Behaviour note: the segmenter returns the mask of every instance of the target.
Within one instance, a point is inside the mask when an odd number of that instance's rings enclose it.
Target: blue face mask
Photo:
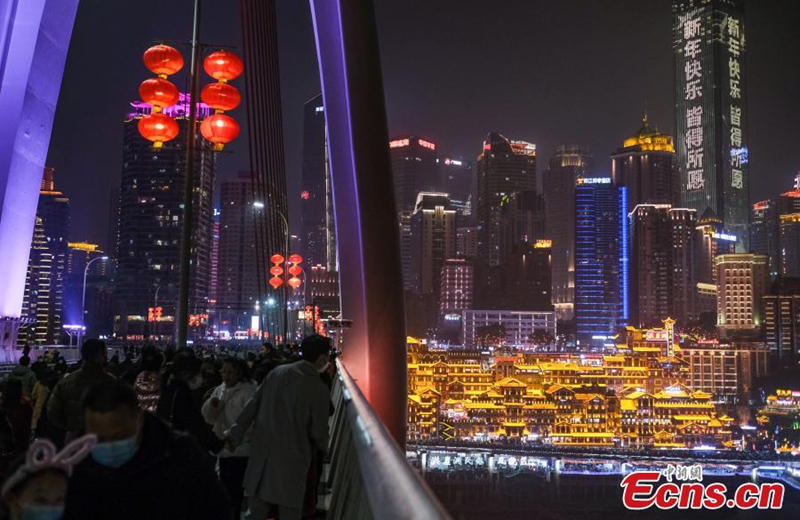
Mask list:
[[[121,467],[133,458],[138,450],[137,437],[135,436],[130,438],[112,442],[100,443],[96,444],[92,449],[91,454],[95,461],[104,466],[115,468]]]
[[[62,518],[64,510],[64,505],[55,506],[37,505],[31,504],[33,505],[27,505],[22,507],[20,520],[58,520]]]

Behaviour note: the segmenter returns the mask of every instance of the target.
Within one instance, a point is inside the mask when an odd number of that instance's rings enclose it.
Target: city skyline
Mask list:
[[[521,22],[507,15],[516,3],[508,2],[495,12],[473,16],[478,3],[437,2],[435,6],[416,2],[377,6],[391,135],[419,133],[430,137],[451,155],[474,160],[486,132],[495,131],[536,143],[540,157],[552,157],[560,144],[582,144],[594,154],[600,175],[610,173],[610,156],[641,118],[645,109],[660,130],[673,136],[670,1],[660,0],[645,11],[629,1],[600,7],[584,1],[521,3],[516,7],[549,21],[532,34],[517,29]],[[81,7],[68,60],[48,164],[58,168],[65,190],[73,194],[73,233],[107,247],[105,209],[93,202],[107,195],[120,170],[122,133],[95,131],[119,119],[134,92],[143,70],[138,53],[156,37],[169,33],[188,37],[190,5],[168,5],[161,9],[168,24],[148,19],[149,35],[134,29],[146,6],[133,12],[85,3]],[[800,159],[790,146],[799,137],[790,115],[800,109],[800,97],[791,89],[798,67],[775,67],[771,52],[776,48],[798,48],[800,40],[790,29],[782,30],[796,6],[783,2],[785,9],[773,11],[755,3],[747,6],[751,168],[753,181],[750,203],[772,197],[800,167]],[[302,3],[279,9],[284,86],[283,107],[286,138],[290,217],[293,229],[298,229],[302,133],[302,104],[319,92],[308,6]],[[87,74],[81,55],[94,48],[96,37],[113,31],[129,36],[118,41],[140,42],[115,51],[107,76]],[[211,41],[239,44],[237,11],[210,5],[205,29]],[[248,169],[246,127],[241,138],[220,161],[221,178]],[[76,96],[91,83],[104,85],[93,114],[80,113],[87,123],[76,126]],[[522,70],[510,61],[485,62],[492,53],[502,48],[513,57],[531,54]],[[627,30],[597,37],[602,24],[593,24],[595,19],[616,21]],[[420,87],[435,71],[438,88],[453,95],[435,97]],[[483,36],[464,45],[468,35],[486,17]],[[92,154],[73,154],[74,149],[90,139],[94,145]],[[625,41],[638,39],[651,42],[641,48],[627,48]],[[641,81],[613,81],[626,70]],[[563,66],[572,60],[586,65],[573,72]],[[427,15],[417,24],[402,23],[423,12]],[[484,61],[489,69],[478,74],[474,64]],[[505,81],[486,83],[485,73]],[[436,29],[437,24],[450,35],[443,40]],[[447,65],[442,67],[439,53],[448,53]],[[568,22],[581,30],[563,31]],[[188,23],[172,25],[184,15]],[[422,52],[434,44],[437,52]],[[557,48],[562,54],[548,55]]]

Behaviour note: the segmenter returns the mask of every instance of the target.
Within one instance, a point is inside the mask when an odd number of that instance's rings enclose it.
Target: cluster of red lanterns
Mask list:
[[[295,290],[302,285],[302,280],[298,277],[303,273],[303,269],[299,265],[303,260],[301,256],[297,254],[293,254],[289,258],[287,262],[289,266],[287,270],[289,276],[286,282],[288,286]],[[269,282],[275,291],[284,283],[283,275],[286,273],[281,265],[286,260],[281,254],[275,254],[269,259],[273,265],[270,270],[271,278]]]
[[[185,61],[178,49],[165,45],[157,45],[150,48],[144,53],[143,60],[146,67],[158,77],[143,81],[139,89],[141,99],[152,107],[152,113],[141,118],[138,124],[138,130],[143,137],[152,142],[155,149],[160,149],[164,143],[173,140],[179,133],[178,123],[162,111],[180,102],[180,93],[178,88],[166,78],[182,70]],[[200,131],[204,138],[214,144],[214,151],[221,151],[225,145],[238,137],[240,128],[236,120],[223,113],[237,108],[242,100],[238,90],[227,82],[241,76],[244,67],[240,58],[230,51],[221,50],[211,53],[204,61],[204,68],[207,74],[218,81],[206,86],[201,93],[201,100],[216,112],[201,122]]]
[[[204,61],[204,68],[207,74],[218,81],[205,86],[201,93],[201,100],[215,111],[214,114],[204,119],[201,124],[200,131],[204,138],[213,143],[215,151],[221,151],[225,145],[238,137],[240,128],[236,120],[223,113],[237,108],[241,101],[241,96],[238,90],[227,82],[241,76],[244,67],[241,59],[232,52],[222,50],[211,53]]]
[[[180,71],[184,65],[183,57],[178,50],[166,45],[157,45],[150,48],[144,53],[143,60],[146,67],[158,77],[145,80],[140,86],[139,91],[142,100],[153,107],[152,113],[139,119],[138,130],[142,136],[152,142],[155,149],[160,149],[164,143],[173,140],[179,134],[179,126],[173,118],[163,113],[163,110],[178,103],[180,96],[179,89],[166,78]]]

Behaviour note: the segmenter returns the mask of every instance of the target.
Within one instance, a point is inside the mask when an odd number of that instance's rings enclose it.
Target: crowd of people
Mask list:
[[[329,339],[311,335],[299,345],[279,346],[263,345],[258,352],[200,347],[182,350],[151,346],[124,346],[122,362],[117,355],[108,360],[108,349],[102,340],[89,339],[81,347],[81,363],[71,366],[55,351],[43,354],[32,364],[27,350],[3,384],[0,411],[0,470],[4,481],[0,519],[24,520],[55,519],[241,520],[324,518],[324,512],[316,509],[322,465],[328,445],[328,418],[331,411],[332,351]]]

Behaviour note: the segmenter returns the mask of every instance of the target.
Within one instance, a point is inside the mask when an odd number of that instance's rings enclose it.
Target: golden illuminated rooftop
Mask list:
[[[68,246],[70,249],[83,251],[88,252],[93,252],[98,251],[99,245],[85,242],[68,242]]]
[[[623,143],[623,151],[632,151],[628,149],[634,148],[638,151],[661,151],[675,153],[675,148],[672,136],[660,132],[656,129],[652,129],[649,125],[647,115],[644,115],[642,128],[633,136],[627,139]]]

